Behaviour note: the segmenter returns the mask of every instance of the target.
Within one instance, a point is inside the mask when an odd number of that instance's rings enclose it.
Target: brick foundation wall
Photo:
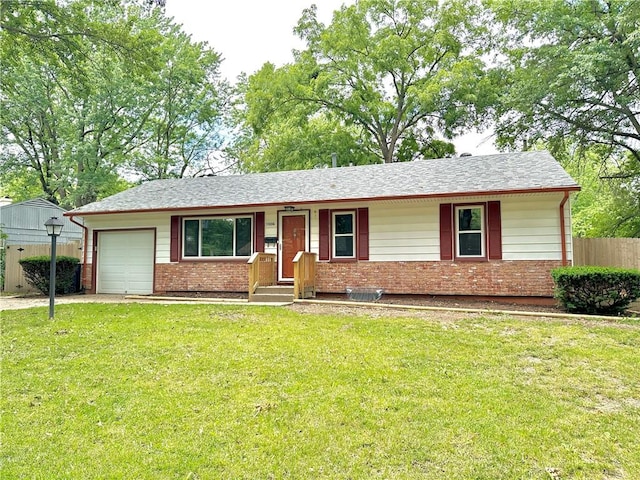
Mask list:
[[[316,267],[317,277],[317,291],[323,293],[344,293],[346,286],[372,286],[384,288],[386,293],[394,294],[466,295],[489,296],[535,296],[552,297],[554,285],[550,273],[551,269],[561,266],[561,261],[513,261],[461,262],[442,261],[438,262],[384,262],[318,263]]]
[[[551,269],[561,266],[561,261],[514,261],[460,262],[441,261],[437,262],[369,262],[335,263],[320,262],[316,265],[317,277],[317,292],[322,293],[344,293],[346,286],[372,286],[384,288],[387,294],[407,294],[552,297],[554,285],[550,275]],[[155,293],[190,291],[246,292],[248,288],[248,264],[244,262],[186,262],[155,265]],[[92,264],[85,266],[85,287],[91,292],[91,278]]]
[[[94,293],[92,281],[92,264],[83,264],[82,266],[81,281],[84,287],[86,292]]]
[[[235,262],[230,260],[223,262],[187,262],[164,264],[155,264],[155,292],[159,293],[175,291],[230,292],[246,292],[248,288],[248,265],[246,261]]]

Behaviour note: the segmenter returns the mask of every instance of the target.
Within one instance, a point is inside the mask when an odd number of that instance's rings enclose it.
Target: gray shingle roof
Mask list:
[[[114,212],[168,210],[197,208],[287,204],[382,198],[400,198],[497,193],[550,190],[578,190],[578,185],[547,151],[539,151],[416,161],[401,163],[240,175],[160,180],[149,182],[69,212],[74,215]]]

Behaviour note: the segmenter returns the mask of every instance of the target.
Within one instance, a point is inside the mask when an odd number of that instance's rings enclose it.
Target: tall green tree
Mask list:
[[[640,2],[633,0],[556,0],[545,2],[516,2],[505,0],[487,0],[501,26],[502,53],[505,57],[502,73],[507,82],[497,110],[497,138],[500,145],[515,148],[526,147],[541,139],[560,146],[567,135],[582,145],[603,145],[609,148],[607,152],[619,158],[629,154],[632,161],[640,163],[640,33]]]
[[[221,84],[216,77],[220,56],[202,44],[194,44],[156,8],[134,2],[95,2],[91,0],[76,0],[68,3],[64,12],[51,2],[15,4],[2,11],[2,22],[10,27],[2,31],[2,107],[0,111],[0,173],[5,193],[14,194],[25,178],[36,179],[45,198],[67,207],[79,206],[128,187],[122,176],[131,180],[185,175],[202,156],[203,149],[210,148],[220,114],[217,89]],[[41,46],[36,40],[39,34],[44,40]]]
[[[89,1],[69,2],[63,6],[51,1],[37,2],[3,2],[0,11],[1,33],[2,91],[0,115],[0,174],[18,199],[21,193],[15,191],[24,177],[37,180],[41,194],[51,201],[66,206],[80,205],[97,198],[98,192],[109,193],[118,182],[114,152],[125,154],[135,140],[136,134],[148,113],[142,107],[134,104],[135,92],[123,90],[124,78],[133,72],[142,79],[141,65],[148,66],[142,59],[148,58],[152,43],[148,32],[130,31],[141,8],[131,7],[128,12],[120,5],[107,6]]]
[[[585,148],[578,144],[565,142],[563,150],[556,147],[555,156],[580,185],[581,189],[572,203],[572,224],[574,236],[585,237],[640,237],[640,197],[637,193],[637,182],[626,175],[620,175],[621,167],[624,172],[628,166],[616,164],[611,158],[606,163],[602,160],[607,154],[608,146],[594,145]]]
[[[19,176],[35,176],[42,191],[50,201],[65,205],[84,204],[97,198],[97,192],[117,179],[117,163],[127,152],[137,136],[128,134],[131,129],[138,129],[148,112],[144,108],[122,109],[122,97],[132,98],[135,94],[116,89],[122,73],[112,65],[99,69],[104,75],[92,75],[96,82],[79,94],[73,84],[51,66],[26,57],[20,64],[5,70],[3,109],[0,115],[3,131],[2,174],[13,172]]]
[[[31,57],[46,58],[48,62],[59,62],[69,74],[74,73],[78,82],[87,80],[82,71],[83,61],[89,57],[94,47],[99,45],[110,49],[113,54],[140,60],[148,58],[144,34],[131,32],[132,23],[126,22],[124,17],[112,18],[107,23],[103,14],[109,6],[113,9],[129,7],[149,13],[161,4],[157,1],[139,0],[80,1],[60,2],[53,0],[23,1],[19,0],[7,0],[0,3],[0,30],[2,37],[3,62],[20,61],[20,55],[26,55]]]
[[[404,139],[411,136],[419,142],[428,143],[439,130],[450,137],[459,129],[479,121],[492,98],[491,84],[484,74],[484,65],[480,56],[483,46],[479,40],[485,29],[480,21],[481,11],[475,2],[468,0],[437,1],[387,0],[363,0],[335,12],[332,23],[327,27],[317,20],[315,8],[306,9],[296,28],[296,32],[307,43],[307,49],[298,55],[298,61],[310,75],[310,79],[292,94],[297,98],[322,106],[365,130],[378,148],[378,154],[385,163],[397,160],[397,149]]]
[[[97,93],[98,86],[112,85],[112,80],[125,70],[118,61],[111,67],[106,50],[115,57],[119,48],[126,49],[135,43],[133,37],[121,29],[123,22],[106,23],[103,30],[95,17],[104,17],[104,12],[93,11],[90,19],[86,10],[92,6],[88,3],[73,3],[62,9],[55,2],[7,2],[2,4],[1,15],[2,29],[2,107],[0,111],[1,172],[4,178],[35,178],[44,196],[51,201],[65,205],[83,204],[82,198],[93,198],[92,190],[99,189],[110,172],[99,164],[96,157],[104,158],[110,149],[103,146],[111,142],[103,136],[115,131],[125,116],[119,117],[113,111],[110,116],[100,111],[99,104],[110,107],[118,103]],[[72,198],[77,191],[80,198]]]
[[[356,165],[368,163],[375,159],[370,153],[371,146],[361,141],[361,130],[356,126],[346,124],[330,112],[321,110],[315,105],[288,98],[288,86],[292,78],[291,74],[295,66],[284,67],[277,69],[268,62],[259,71],[247,78],[241,79],[237,87],[240,107],[235,110],[235,121],[239,127],[232,146],[228,150],[229,156],[238,160],[237,169],[247,172],[273,171],[317,168],[331,165],[334,153],[340,166],[352,164]]]
[[[133,174],[144,179],[156,179],[197,175],[212,170],[212,155],[221,149],[223,142],[222,134],[224,117],[228,110],[228,99],[231,87],[220,76],[219,69],[221,61],[220,55],[203,43],[195,43],[177,26],[164,19],[157,27],[164,38],[156,50],[160,67],[147,75],[148,89],[142,97],[154,105],[143,132],[144,144],[129,156],[128,167]]]
[[[270,130],[270,122],[278,123],[283,110],[290,115],[298,113],[300,118],[325,118],[340,125],[373,160],[388,162],[413,159],[417,153],[439,155],[450,150],[445,143],[437,142],[440,132],[449,138],[464,129],[481,124],[494,97],[492,80],[485,75],[485,66],[481,56],[484,46],[480,40],[485,31],[479,6],[473,0],[453,0],[448,2],[403,0],[361,0],[336,12],[330,25],[325,25],[318,20],[315,6],[306,9],[294,30],[306,44],[304,51],[296,52],[294,64],[275,69],[266,66],[250,79],[246,97],[244,119],[257,139],[264,139]]]
[[[513,2],[506,0],[486,0],[496,19],[500,49],[504,59],[496,70],[506,82],[496,108],[496,133],[498,146],[521,149],[543,144],[554,152],[558,158],[571,159],[567,166],[583,185],[577,207],[577,223],[580,234],[591,236],[640,236],[640,89],[640,2],[633,0],[557,0],[545,2]]]

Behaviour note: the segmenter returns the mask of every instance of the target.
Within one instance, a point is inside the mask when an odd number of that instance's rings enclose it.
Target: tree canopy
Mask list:
[[[451,138],[475,129],[484,130],[494,122],[496,144],[501,150],[549,148],[583,187],[575,205],[575,231],[581,235],[640,235],[640,2],[633,0],[558,0],[543,2],[500,0],[361,0],[335,11],[329,24],[320,23],[315,6],[306,8],[293,30],[304,43],[290,64],[279,66],[267,63],[232,86],[219,77],[221,55],[204,43],[196,43],[163,13],[164,0],[43,0],[36,2],[0,2],[0,166],[1,194],[20,200],[41,195],[65,207],[77,207],[146,180],[216,173],[222,154],[229,168],[245,172],[315,168],[329,165],[335,155],[339,166],[440,157],[456,154]]]
[[[508,83],[500,100],[497,121],[498,143],[504,146],[517,147],[532,144],[539,140],[560,141],[568,135],[583,144],[606,145],[611,153],[630,155],[635,162],[640,162],[640,14],[640,3],[633,0],[602,1],[590,0],[515,3],[501,0],[494,0],[489,2],[505,29],[501,39],[506,60],[504,70]]]
[[[506,82],[496,105],[496,125],[497,145],[503,148],[524,149],[541,144],[551,149],[558,158],[572,158],[570,165],[584,183],[582,198],[594,195],[592,224],[585,234],[639,236],[638,219],[640,215],[640,126],[640,2],[633,0],[585,0],[538,2],[514,2],[502,0],[488,0],[499,26],[498,44],[505,59],[497,69]],[[599,215],[594,211],[606,205],[608,215]],[[580,168],[575,168],[576,161],[582,162]]]
[[[3,178],[3,193],[19,199],[36,184],[47,199],[67,207],[79,206],[124,189],[130,181],[183,175],[188,171],[204,168],[208,151],[217,141],[215,124],[220,121],[226,87],[218,77],[219,55],[203,44],[195,44],[163,15],[162,11],[145,4],[75,0],[62,7],[53,2],[3,2],[1,12],[2,107],[0,111],[0,173]]]
[[[249,79],[245,94],[244,124],[258,138],[279,123],[283,111],[289,119],[292,115],[304,121],[312,117],[326,118],[353,138],[362,154],[368,153],[370,161],[388,162],[411,159],[418,155],[440,156],[453,150],[439,138],[439,131],[448,138],[466,128],[480,124],[493,100],[494,93],[481,56],[483,45],[480,39],[486,31],[481,21],[481,11],[476,2],[459,0],[449,2],[396,0],[362,0],[335,12],[331,24],[325,25],[318,21],[315,6],[306,9],[294,30],[306,44],[306,50],[296,52],[294,63],[277,69],[267,66]]]

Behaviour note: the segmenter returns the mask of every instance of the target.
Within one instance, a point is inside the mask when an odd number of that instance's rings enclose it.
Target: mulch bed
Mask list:
[[[561,313],[564,311],[556,305],[554,299],[531,299],[530,303],[523,299],[495,299],[464,297],[455,297],[420,295],[391,295],[385,294],[379,301],[371,303],[378,303],[398,305],[426,306],[430,307],[449,308],[477,309],[484,310],[500,310],[521,311],[544,312]],[[345,295],[335,294],[318,294],[317,300],[326,300],[349,301]]]
[[[494,299],[471,297],[455,297],[424,295],[397,295],[383,294],[382,298],[375,302],[369,302],[373,305],[378,304],[411,305],[416,306],[425,306],[445,308],[456,308],[490,310],[528,311],[546,313],[563,313],[562,309],[558,307],[553,299],[526,298],[522,297],[517,299],[508,298],[502,299]],[[166,296],[196,298],[221,298],[248,299],[247,293],[225,292],[167,292]],[[323,293],[317,295],[316,300],[350,302],[346,294],[329,294]]]
[[[462,309],[522,312],[540,313],[542,317],[546,313],[567,313],[559,307],[553,298],[523,297],[514,298],[459,296],[406,295],[383,294],[381,300],[370,302],[351,302],[346,294],[332,293],[334,294],[322,293],[317,295],[316,300],[344,302],[343,308],[366,310],[366,304],[376,307],[385,304],[435,307],[449,309]],[[167,292],[166,296],[194,298],[211,298],[248,299],[247,293],[229,292]],[[635,309],[626,313],[630,316],[640,316]],[[297,309],[312,310],[310,306],[304,306],[300,305]],[[326,310],[331,310],[329,305],[325,305]],[[349,307],[349,303],[353,303],[353,307]]]

